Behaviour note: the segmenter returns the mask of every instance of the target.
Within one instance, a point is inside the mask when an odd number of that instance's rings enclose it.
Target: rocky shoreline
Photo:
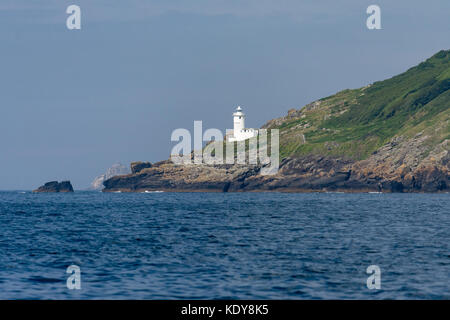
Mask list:
[[[398,162],[395,158],[406,158],[406,154],[411,150],[411,141],[407,141],[404,148],[396,148],[394,152],[387,144],[366,160],[356,161],[349,159],[315,155],[293,158],[288,157],[282,160],[277,174],[264,176],[259,174],[261,166],[229,165],[177,165],[168,160],[153,164],[138,171],[134,168],[134,173],[126,175],[116,176],[104,182],[104,192],[134,192],[157,191],[182,192],[448,192],[450,188],[448,141],[446,141],[427,157],[413,164],[406,161]]]

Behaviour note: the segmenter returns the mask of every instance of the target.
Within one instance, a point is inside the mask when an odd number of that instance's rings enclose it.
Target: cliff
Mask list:
[[[387,192],[448,192],[450,187],[449,153],[450,127],[450,50],[441,51],[429,59],[401,74],[390,79],[374,83],[359,89],[345,90],[326,98],[321,99],[298,109],[291,109],[286,116],[271,120],[264,125],[265,129],[280,129],[280,166],[276,175],[266,176],[260,175],[261,165],[176,165],[169,161],[165,161],[135,170],[129,175],[114,177],[104,182],[105,191],[124,191],[137,192],[147,190],[186,191],[334,191],[357,192],[364,191]]]

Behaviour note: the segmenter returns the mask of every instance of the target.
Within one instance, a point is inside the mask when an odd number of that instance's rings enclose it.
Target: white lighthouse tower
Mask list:
[[[236,110],[233,114],[233,130],[231,134],[227,136],[227,141],[232,142],[245,140],[254,137],[258,135],[258,130],[251,128],[245,128],[245,115],[242,110],[242,109],[239,105]]]
[[[245,130],[245,115],[242,111],[242,109],[239,105],[236,110],[233,114],[233,123],[234,125],[233,129],[234,133],[241,132],[244,128]]]

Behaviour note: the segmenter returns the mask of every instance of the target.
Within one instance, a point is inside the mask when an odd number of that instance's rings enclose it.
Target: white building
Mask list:
[[[240,141],[248,139],[254,137],[258,135],[258,130],[251,128],[245,128],[245,115],[242,111],[242,109],[239,105],[236,110],[233,114],[233,122],[234,126],[233,130],[229,131],[226,136],[226,140],[229,142]]]

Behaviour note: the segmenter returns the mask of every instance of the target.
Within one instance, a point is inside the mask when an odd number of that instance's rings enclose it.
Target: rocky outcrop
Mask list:
[[[106,180],[118,175],[122,175],[129,174],[130,170],[125,166],[119,163],[117,163],[113,165],[106,171],[106,173],[96,177],[91,184],[91,186],[88,190],[101,190],[103,187],[103,182]]]
[[[134,173],[138,173],[142,170],[147,168],[151,168],[152,166],[153,165],[149,162],[142,162],[138,161],[140,162],[132,162],[130,165],[131,169],[131,173],[136,174]]]
[[[352,165],[350,169],[354,172],[353,176],[355,180],[365,181],[372,184],[376,183],[380,190],[388,190],[394,192],[433,192],[448,191],[450,188],[450,155],[449,151],[450,143],[447,139],[437,145],[430,150],[427,146],[429,145],[429,137],[421,133],[410,139],[402,137],[397,137],[393,139],[387,144],[382,147],[366,160],[359,161]]]
[[[132,174],[113,177],[104,182],[105,191],[139,192],[160,190],[165,191],[200,191],[223,192],[262,191],[301,192],[322,191],[365,192],[448,192],[450,188],[450,165],[449,141],[445,140],[430,151],[425,148],[427,137],[420,135],[410,139],[397,137],[382,147],[367,159],[358,161],[341,157],[336,157],[317,155],[309,155],[301,157],[288,157],[282,160],[277,175],[260,175],[261,165],[250,166],[242,165],[208,165],[202,164],[176,165],[169,161],[164,161],[157,163],[146,169]]]
[[[32,191],[35,193],[63,193],[74,192],[73,188],[70,181],[63,181],[59,183],[58,181],[53,181],[51,182],[45,183],[44,185],[35,190]]]

